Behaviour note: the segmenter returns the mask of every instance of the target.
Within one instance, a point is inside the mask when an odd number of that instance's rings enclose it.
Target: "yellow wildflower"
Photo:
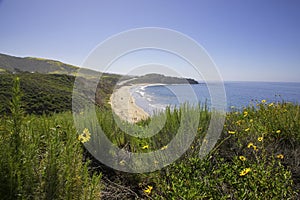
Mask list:
[[[267,106],[271,107],[274,106],[274,103],[271,103]]]
[[[247,146],[247,148],[250,148],[254,146],[254,145],[251,141]]]
[[[244,113],[244,117],[247,117],[248,116],[248,112],[246,111],[244,111],[243,115]]]
[[[284,155],[282,154],[278,154],[276,157],[279,159],[283,159],[284,157]]]
[[[236,124],[240,125],[242,121],[241,120],[237,120],[239,121],[236,121]]]
[[[126,162],[125,160],[122,160],[118,163],[122,166],[124,166]]]
[[[83,131],[83,133],[78,136],[78,140],[82,142],[83,143],[85,143],[89,141],[91,137],[91,135],[88,129],[86,127]]]
[[[164,146],[160,149],[163,150],[167,149],[167,145],[165,146]]]
[[[263,140],[263,137],[259,137],[256,139],[260,142],[264,141]]]
[[[152,186],[147,186],[146,189],[142,190],[145,191],[143,192],[149,195],[151,192],[153,188]]]
[[[246,128],[245,130],[247,133],[250,129],[251,128]]]
[[[281,132],[281,130],[277,130],[276,133],[280,134]]]
[[[262,103],[266,103],[266,100],[263,99],[261,102]]]
[[[146,145],[141,148],[143,149],[148,149],[149,147],[150,146]]]
[[[254,122],[253,121],[253,119],[250,119],[250,123]]]
[[[239,156],[239,159],[242,161],[246,161],[246,157],[242,156]]]
[[[257,146],[253,145],[253,149],[256,151],[258,151],[258,150]]]
[[[240,176],[244,176],[250,172],[251,170],[251,168],[247,168],[245,169],[240,172]]]
[[[235,134],[237,132],[233,131],[228,131],[229,134]]]

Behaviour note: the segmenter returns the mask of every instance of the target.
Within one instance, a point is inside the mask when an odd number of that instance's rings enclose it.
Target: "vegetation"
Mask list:
[[[247,107],[242,110],[233,109],[226,116],[226,121],[220,138],[212,151],[202,159],[199,158],[199,150],[207,132],[212,113],[205,107],[193,107],[186,105],[176,109],[167,108],[165,112],[134,124],[127,123],[115,117],[107,102],[114,87],[120,78],[119,75],[104,74],[98,84],[97,94],[92,101],[99,105],[96,109],[97,121],[91,120],[93,114],[90,109],[78,114],[83,116],[76,128],[71,110],[71,99],[75,77],[71,75],[46,74],[11,71],[5,68],[1,71],[0,82],[0,147],[0,199],[144,199],[299,199],[300,179],[300,163],[298,159],[300,155],[300,106],[293,103],[258,101],[256,107]],[[195,132],[195,137],[188,149],[181,157],[171,164],[151,173],[126,173],[109,168],[95,159],[87,150],[85,146],[93,143],[99,134],[94,123],[99,123],[109,140],[120,148],[136,153],[145,153],[157,150],[166,151],[170,148],[169,143],[178,133],[183,122],[186,133]],[[125,156],[115,160],[115,164],[130,170],[130,161]],[[148,131],[159,132],[151,137],[142,137]],[[195,125],[192,119],[199,117],[200,121]],[[188,114],[191,120],[180,120]],[[161,165],[159,160],[154,162],[152,166]],[[133,137],[128,132],[138,135]],[[83,82],[88,80],[81,77]],[[92,93],[87,90],[85,94]]]
[[[120,129],[117,123],[119,119],[114,120],[111,109],[98,109],[97,114],[99,123],[111,141],[120,147],[132,152],[148,152],[157,149],[167,150],[169,139],[174,137],[179,128],[179,120],[185,112],[200,113],[200,119],[195,140],[185,154],[172,164],[152,173],[136,174],[125,173],[108,168],[97,161],[86,151],[82,143],[89,143],[97,134],[96,130],[83,128],[91,122],[90,117],[82,122],[82,130],[76,131],[73,124],[73,117],[70,112],[58,113],[51,116],[24,115],[21,105],[21,93],[19,85],[20,79],[15,78],[10,105],[10,115],[2,117],[0,121],[0,141],[2,149],[0,153],[0,196],[5,199],[100,199],[165,199],[296,199],[299,186],[299,164],[297,160],[300,151],[299,120],[300,106],[287,103],[269,103],[263,102],[258,104],[258,109],[251,107],[246,108],[241,112],[234,110],[227,114],[225,126],[221,137],[213,151],[203,159],[199,159],[198,152],[209,123],[211,113],[205,108],[192,108],[187,105],[175,110],[167,109],[164,114],[158,114],[152,118],[138,123],[137,126],[124,122],[120,122],[130,130],[142,131],[149,128],[151,121],[167,120],[160,132],[153,137],[145,138],[130,136]],[[118,160],[119,165],[127,165],[126,160]],[[90,112],[84,115],[89,116]]]
[[[20,97],[19,78],[14,81],[13,96],[10,107],[11,111],[11,117],[2,117],[0,120],[0,143],[2,150],[0,153],[0,195],[1,199],[99,199],[100,193],[100,182],[101,174],[96,173],[90,174],[88,166],[90,161],[84,159],[82,146],[78,140],[76,131],[73,127],[71,113],[57,114],[54,116],[34,116],[36,115],[25,116],[20,106],[21,104]]]
[[[9,105],[9,101],[12,97],[13,78],[19,77],[20,81],[20,86],[23,93],[21,101],[23,110],[28,114],[38,114],[38,115],[70,111],[72,110],[72,96],[75,77],[73,76],[61,74],[48,74],[32,73],[20,72],[15,74],[7,73],[0,75],[0,114],[10,113]],[[93,96],[90,97],[91,101],[95,101],[99,105],[103,107],[106,106],[114,87],[120,76],[109,74],[109,76],[103,76],[103,77],[98,84],[98,88],[96,98]],[[94,92],[87,88],[86,93],[92,93]]]
[[[2,70],[6,70],[8,72],[30,72],[30,73],[34,72],[46,74],[50,73],[63,74],[75,74],[78,69],[78,67],[77,67],[57,61],[47,59],[35,58],[30,57],[24,58],[16,57],[3,54],[0,54],[0,67]]]

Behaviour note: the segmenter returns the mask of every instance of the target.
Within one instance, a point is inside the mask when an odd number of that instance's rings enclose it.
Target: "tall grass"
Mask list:
[[[0,195],[1,199],[96,199],[100,197],[100,182],[101,174],[96,174],[91,175],[89,172],[89,162],[83,163],[83,151],[82,144],[78,141],[76,131],[73,126],[71,113],[57,114],[53,116],[24,116],[20,103],[21,94],[19,86],[19,79],[14,80],[13,97],[11,101],[11,116],[1,117],[0,126],[1,129],[0,142],[1,149],[0,154]]]

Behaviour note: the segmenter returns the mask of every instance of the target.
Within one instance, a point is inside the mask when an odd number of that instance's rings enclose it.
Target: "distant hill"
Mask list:
[[[163,84],[198,84],[198,82],[196,80],[187,78],[182,78],[166,76],[160,74],[150,73],[152,74],[147,74],[143,76],[135,77],[134,77],[130,80],[126,82],[126,85],[133,84],[140,84],[147,83],[154,84],[158,83]]]
[[[29,57],[23,57],[25,58],[11,56],[3,54],[0,54],[0,72],[5,72],[3,71],[10,72],[29,72],[33,73],[34,72],[52,74],[65,74],[74,75],[75,73],[78,69],[78,67],[60,62],[61,61],[57,61],[46,59],[37,58]]]

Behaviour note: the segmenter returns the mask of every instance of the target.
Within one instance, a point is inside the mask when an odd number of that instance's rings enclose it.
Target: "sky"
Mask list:
[[[300,82],[300,1],[296,0],[169,0],[89,0],[82,1],[76,0],[28,0],[24,1],[16,0],[0,0],[0,53],[23,57],[29,56],[53,59],[78,66],[82,65],[92,50],[109,37],[131,29],[147,27],[160,27],[174,30],[187,35],[203,47],[216,65],[223,80],[228,81],[269,81]],[[126,59],[151,59],[154,63],[158,63],[162,57],[173,57],[162,53],[145,51],[141,54],[135,52]],[[114,63],[115,67],[107,71],[121,74],[128,73],[130,65],[120,61],[117,67],[118,62]],[[193,78],[192,70],[187,69],[180,72],[180,67],[171,64],[175,71],[179,70],[181,75]],[[140,63],[149,63],[142,60]],[[98,68],[94,66],[84,66],[89,67]]]

